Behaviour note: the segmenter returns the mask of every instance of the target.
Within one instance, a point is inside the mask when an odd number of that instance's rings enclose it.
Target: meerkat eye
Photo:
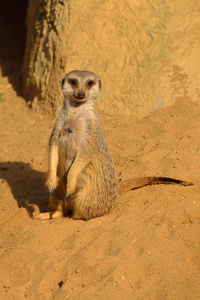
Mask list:
[[[75,79],[70,79],[68,80],[69,84],[71,84],[73,86],[77,86],[77,80]]]
[[[88,87],[92,87],[94,85],[94,81],[93,80],[89,80],[87,83]]]

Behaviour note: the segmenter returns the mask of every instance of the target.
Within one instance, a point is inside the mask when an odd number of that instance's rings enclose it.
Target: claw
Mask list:
[[[55,189],[53,188],[51,189],[49,189],[49,194],[52,195],[54,193]]]
[[[68,193],[70,194],[67,194],[65,198],[67,202],[70,200],[72,193]]]

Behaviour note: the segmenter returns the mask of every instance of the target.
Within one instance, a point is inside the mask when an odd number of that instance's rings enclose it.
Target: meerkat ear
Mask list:
[[[99,88],[101,91],[102,83],[101,85],[101,80],[99,79],[98,83],[99,81]]]
[[[65,82],[65,78],[63,78],[61,82],[61,85],[63,89],[63,87]]]

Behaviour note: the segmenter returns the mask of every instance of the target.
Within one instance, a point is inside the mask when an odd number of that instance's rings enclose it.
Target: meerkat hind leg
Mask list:
[[[63,217],[63,215],[62,211],[56,210],[58,211],[53,211],[42,213],[41,213],[34,219],[41,220],[45,220],[54,219],[58,219]]]
[[[63,216],[63,201],[57,198],[56,196],[52,195],[51,195],[49,199],[49,211],[44,213],[40,213],[36,218],[37,219],[43,220],[54,219],[62,218]]]
[[[78,177],[86,166],[88,162],[87,159],[84,159],[80,157],[80,155],[79,154],[76,158],[69,171],[67,180],[66,191],[67,191],[66,196],[67,200],[74,194],[76,185],[77,183],[77,179]]]

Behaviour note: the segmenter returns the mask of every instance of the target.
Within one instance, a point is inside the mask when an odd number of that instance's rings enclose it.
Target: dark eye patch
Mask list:
[[[99,78],[99,88],[101,91],[101,85],[102,87],[101,81]]]
[[[93,86],[95,82],[93,80],[89,80],[87,83],[88,88],[89,87],[92,87]]]
[[[69,84],[71,84],[73,86],[77,86],[78,84],[76,79],[70,79],[68,80]]]
[[[65,79],[64,77],[61,82],[62,89],[64,87]]]

